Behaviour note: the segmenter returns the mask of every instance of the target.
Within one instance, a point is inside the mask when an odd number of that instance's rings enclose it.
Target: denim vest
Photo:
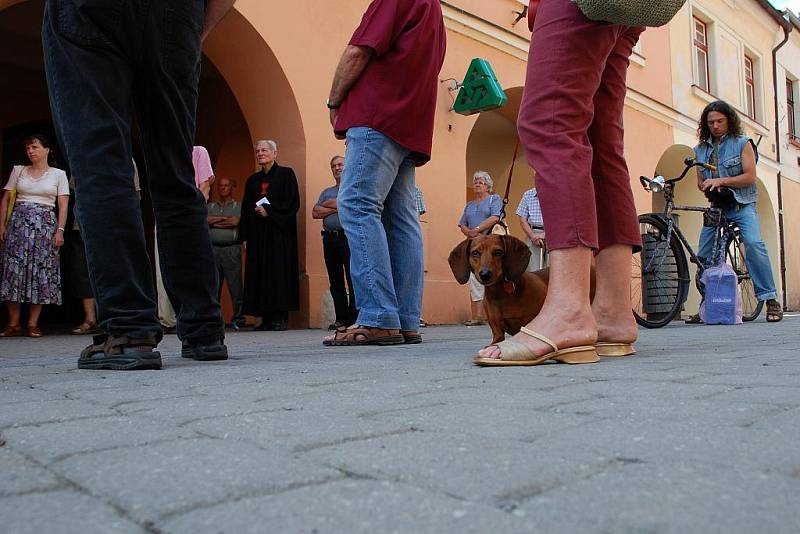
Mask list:
[[[718,171],[721,178],[741,175],[743,171],[742,164],[742,152],[744,147],[751,139],[746,136],[735,137],[724,135],[719,145],[718,164]],[[755,203],[757,199],[757,188],[755,183],[744,187],[730,187],[738,204],[748,204]],[[709,140],[700,143],[694,149],[698,162],[706,163],[710,161],[713,150],[713,142]],[[710,180],[712,172],[706,169],[702,169],[704,180]]]

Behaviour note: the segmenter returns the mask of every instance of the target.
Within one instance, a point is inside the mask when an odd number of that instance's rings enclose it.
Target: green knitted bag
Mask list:
[[[607,22],[632,26],[641,26],[656,27],[666,25],[683,6],[686,0],[571,0],[578,6],[585,16],[591,20]]]

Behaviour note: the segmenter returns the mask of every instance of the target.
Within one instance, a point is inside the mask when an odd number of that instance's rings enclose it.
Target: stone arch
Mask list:
[[[472,200],[472,177],[475,171],[482,170],[489,172],[495,182],[495,192],[502,197],[505,191],[514,151],[518,138],[516,123],[524,87],[513,87],[505,91],[508,97],[508,103],[502,108],[488,112],[481,113],[472,127],[467,145],[466,156],[465,202]],[[532,187],[534,182],[534,172],[527,163],[522,147],[520,145],[515,163],[509,202],[506,211],[508,226],[514,236],[524,238],[515,216],[516,209],[524,191]]]

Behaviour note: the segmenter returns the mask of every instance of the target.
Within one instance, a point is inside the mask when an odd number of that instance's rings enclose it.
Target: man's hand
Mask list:
[[[704,181],[702,185],[702,191],[717,191],[722,188],[726,187],[725,178],[713,178]]]
[[[535,232],[532,237],[532,243],[537,246],[540,247],[544,248],[545,246],[545,233],[543,232]]]
[[[256,214],[260,216],[261,217],[266,218],[268,215],[264,207],[258,205],[255,209]]]
[[[349,90],[359,78],[371,59],[373,54],[372,49],[366,46],[348,45],[343,53],[336,70],[330,93],[329,94],[328,102],[338,105],[342,103],[345,99]],[[330,114],[331,127],[335,128],[337,114],[337,110],[331,109]],[[345,137],[339,134],[335,134],[336,139],[344,139]]]

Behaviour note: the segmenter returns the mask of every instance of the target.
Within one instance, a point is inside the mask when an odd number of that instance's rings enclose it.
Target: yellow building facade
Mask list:
[[[325,103],[338,59],[370,0],[295,0],[240,0],[205,42],[196,143],[208,147],[217,176],[237,179],[241,195],[245,178],[255,170],[251,144],[257,139],[273,139],[279,144],[279,162],[296,169],[302,200],[298,217],[301,276],[301,312],[291,317],[294,327],[327,325],[324,305],[328,282],[321,248],[320,221],[311,219],[311,209],[321,190],[333,183],[329,167],[330,157],[344,152],[343,142],[333,139]],[[490,172],[501,195],[505,187],[516,141],[515,121],[524,82],[530,36],[524,19],[513,25],[527,0],[449,0],[441,2],[448,34],[447,55],[442,69],[431,162],[417,171],[417,183],[425,195],[428,211],[422,218],[426,258],[424,317],[431,323],[457,323],[470,317],[467,290],[455,282],[446,261],[449,252],[462,238],[456,224],[469,197],[472,174],[479,169]],[[654,200],[638,186],[638,175],[651,175],[663,150],[675,142],[695,145],[696,120],[703,106],[716,95],[743,109],[742,55],[746,51],[752,53],[758,89],[754,119],[745,120],[750,134],[763,135],[759,168],[761,199],[758,203],[766,239],[779,280],[777,175],[779,168],[775,147],[771,51],[783,34],[773,15],[757,0],[692,0],[667,27],[646,30],[632,59],[625,113],[626,151],[639,212],[653,211]],[[38,33],[43,0],[0,0],[0,107],[0,167],[5,173],[20,155],[14,142],[25,129],[48,124],[49,114]],[[510,99],[506,108],[465,118],[451,111],[456,85],[475,56],[488,59]],[[712,62],[709,89],[697,88],[692,31],[694,19],[707,21]],[[514,212],[524,190],[533,185],[532,174],[521,154],[516,163],[508,212],[510,226],[518,234]],[[800,308],[798,244],[786,249],[789,303]],[[799,200],[800,184],[797,168],[788,164],[782,178],[785,209]],[[682,201],[701,201],[692,183],[680,187]],[[800,226],[800,209],[785,210],[785,225]],[[684,228],[690,235],[699,233],[699,223],[686,220]],[[790,64],[785,70],[797,79],[800,65]],[[790,144],[785,155],[795,154],[797,148]]]

